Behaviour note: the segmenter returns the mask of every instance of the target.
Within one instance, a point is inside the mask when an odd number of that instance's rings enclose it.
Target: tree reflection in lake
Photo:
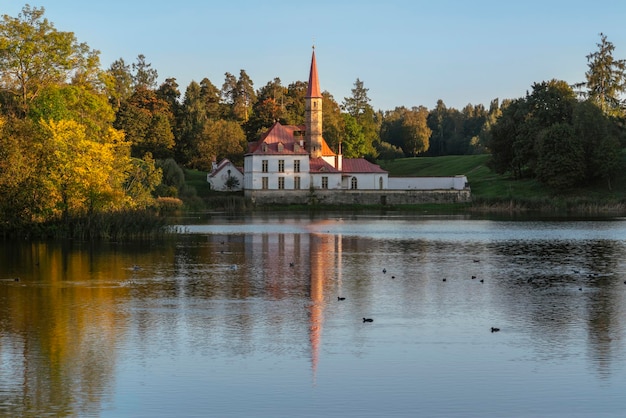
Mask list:
[[[244,219],[225,218],[187,227],[185,232],[173,239],[136,244],[2,243],[0,287],[0,415],[125,416],[293,416],[334,415],[339,410],[343,416],[497,416],[589,414],[595,416],[623,413],[621,394],[626,385],[624,340],[626,224],[623,220],[576,222],[515,222],[426,217],[329,217],[323,218],[258,216]]]

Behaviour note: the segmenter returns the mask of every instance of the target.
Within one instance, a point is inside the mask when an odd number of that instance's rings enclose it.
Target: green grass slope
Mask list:
[[[402,158],[391,161],[379,161],[380,166],[389,172],[390,176],[446,176],[465,175],[468,179],[472,194],[473,202],[477,205],[486,205],[515,206],[534,209],[542,209],[546,208],[570,210],[575,209],[579,211],[583,210],[594,211],[593,207],[602,206],[609,209],[613,207],[623,208],[626,203],[626,171],[613,180],[610,191],[606,182],[560,193],[556,193],[532,179],[515,180],[507,176],[500,175],[490,170],[487,166],[490,155],[477,155],[430,157]]]

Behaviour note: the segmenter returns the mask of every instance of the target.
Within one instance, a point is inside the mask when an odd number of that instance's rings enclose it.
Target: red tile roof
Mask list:
[[[231,162],[231,161],[225,158],[224,159],[220,161],[216,168],[213,172],[209,174],[209,177],[216,177],[218,174],[220,172],[228,166],[232,166],[236,169],[241,173],[243,174],[244,170],[243,171],[243,167],[234,166]]]
[[[248,143],[248,154],[290,154],[305,155],[309,154],[306,148],[305,135],[304,137],[305,125],[282,125],[277,121],[267,132],[265,132],[257,142]],[[327,144],[322,138],[322,156],[332,156],[336,155]]]
[[[328,163],[320,157],[321,158],[311,158],[309,162],[310,168],[310,173],[320,173],[324,172],[333,173],[339,173],[339,171],[333,166]]]
[[[350,159],[344,158],[342,162],[342,171],[350,173],[387,173],[380,166],[372,163],[362,158],[358,158]]]

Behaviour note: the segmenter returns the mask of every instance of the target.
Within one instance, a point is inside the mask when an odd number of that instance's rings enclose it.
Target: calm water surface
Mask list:
[[[386,416],[455,417],[626,417],[626,219],[583,221],[496,221],[451,217],[258,215],[244,218],[189,219],[182,223],[175,238],[138,244],[105,244],[34,242],[0,242],[0,416],[15,417],[65,416],[130,417],[377,417]]]

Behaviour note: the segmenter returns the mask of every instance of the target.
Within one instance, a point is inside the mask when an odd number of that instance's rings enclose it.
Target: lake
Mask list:
[[[0,416],[17,417],[393,417],[624,417],[626,408],[626,219],[476,219],[469,216],[427,216],[392,214],[258,214],[242,217],[202,216],[180,220],[172,237],[138,243],[0,242]]]

